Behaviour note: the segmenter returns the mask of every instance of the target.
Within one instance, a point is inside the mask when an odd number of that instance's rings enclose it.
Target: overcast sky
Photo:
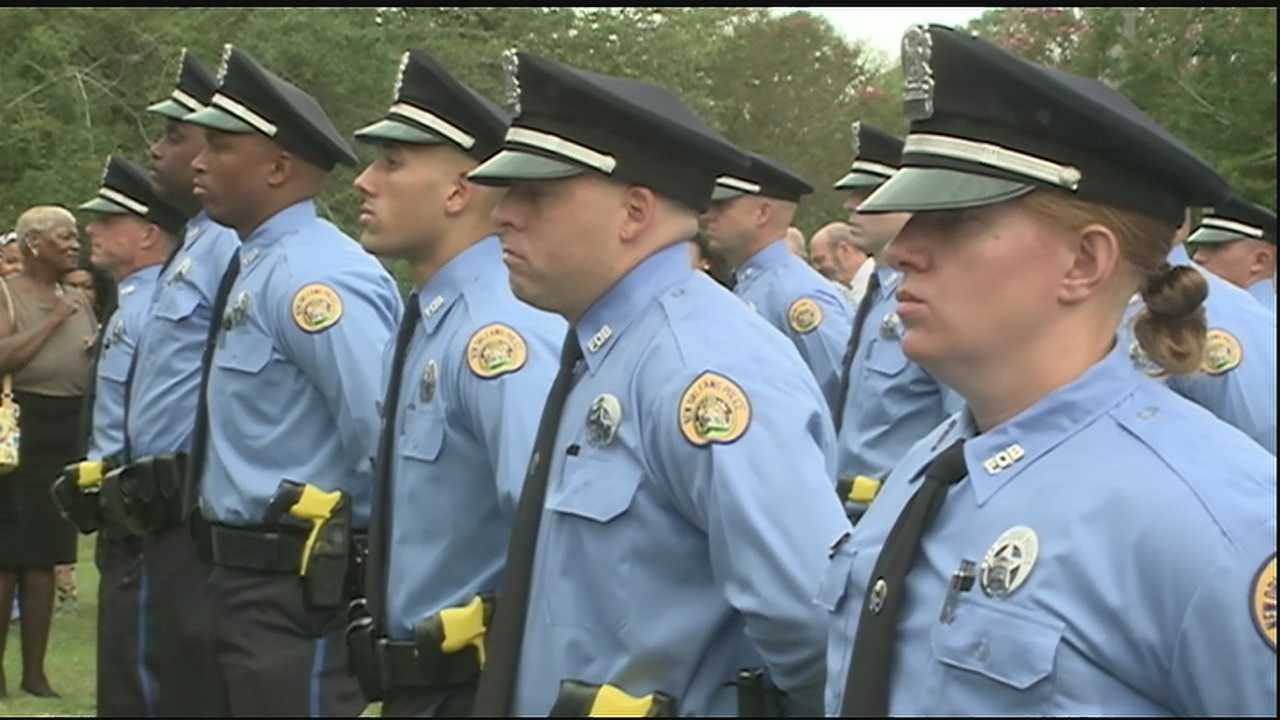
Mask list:
[[[864,40],[873,47],[883,52],[890,63],[896,64],[899,56],[901,36],[911,24],[932,22],[947,25],[962,26],[989,8],[979,7],[805,7],[800,8],[778,8],[779,11],[803,10],[826,18],[848,38]]]

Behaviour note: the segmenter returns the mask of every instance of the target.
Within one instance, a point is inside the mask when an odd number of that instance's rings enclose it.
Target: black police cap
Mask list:
[[[1100,82],[1031,63],[974,36],[934,24],[909,28],[903,37],[904,110],[912,125],[904,144],[902,168],[859,207],[859,212],[893,212],[955,209],[1003,202],[1040,188],[1057,188],[1083,200],[1135,211],[1178,227],[1188,206],[1212,205],[1227,193],[1227,185],[1214,170],[1120,94]]]
[[[718,176],[711,198],[713,202],[726,200],[745,195],[757,195],[795,202],[803,196],[812,192],[813,188],[802,178],[778,162],[755,153],[750,153],[750,165],[745,171]]]
[[[474,182],[502,186],[518,181],[566,178],[593,171],[623,183],[643,185],[698,212],[707,208],[716,176],[725,170],[744,171],[749,159],[706,124],[669,91],[646,82],[603,75],[573,68],[531,54],[509,52],[506,56],[511,99],[517,105],[517,116],[508,130],[500,151],[468,175]]]
[[[219,76],[219,84],[206,109],[184,117],[184,121],[225,132],[239,134],[257,132],[273,140],[282,147],[321,169],[331,170],[337,162],[353,167],[357,161],[355,154],[316,100],[293,84],[282,79],[262,66],[247,53],[226,44]]]
[[[901,139],[882,130],[858,121],[852,124],[851,131],[853,160],[849,172],[833,184],[833,189],[846,190],[877,187],[895,174],[901,162],[903,143]]]
[[[478,159],[488,158],[503,142],[511,118],[508,113],[453,77],[425,51],[414,49],[405,52],[401,61],[393,94],[393,103],[383,119],[355,132],[356,140],[373,143],[392,142],[418,144],[450,144]]]
[[[1273,244],[1277,244],[1277,218],[1276,213],[1263,206],[1252,203],[1236,195],[1232,195],[1219,203],[1207,214],[1186,241],[1190,244],[1208,244],[1223,243],[1243,239],[1261,240]]]
[[[180,235],[188,219],[187,213],[160,194],[143,168],[122,158],[113,156],[108,159],[98,191],[94,198],[80,205],[79,209],[93,213],[115,215],[131,214],[157,225],[172,235]]]
[[[215,91],[216,83],[214,76],[193,56],[188,53],[187,48],[182,48],[178,74],[174,88],[168,97],[149,106],[146,110],[180,122],[189,114],[203,110],[209,103]]]

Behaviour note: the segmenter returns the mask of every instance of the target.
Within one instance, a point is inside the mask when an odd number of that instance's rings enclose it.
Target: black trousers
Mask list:
[[[148,700],[145,693],[139,638],[140,632],[139,613],[143,575],[143,565],[140,541],[120,537],[105,529],[96,538],[95,561],[100,574],[97,634],[97,711],[99,717],[144,717],[148,715]]]
[[[386,693],[382,708],[382,717],[402,717],[437,718],[470,717],[476,691],[476,681],[462,685],[438,690],[395,688]]]
[[[207,584],[212,567],[199,559],[189,531],[185,526],[172,529],[158,537],[147,541],[143,549],[148,595],[147,619],[149,623],[145,655],[156,689],[156,709],[159,717],[220,717],[226,715],[225,692],[221,685],[216,661],[211,608]]]
[[[357,717],[368,704],[347,668],[347,653],[344,636],[345,607],[323,611],[311,610],[305,603],[301,578],[293,574],[268,574],[217,566],[212,569],[208,585],[212,611],[217,667],[230,716],[270,716]]]

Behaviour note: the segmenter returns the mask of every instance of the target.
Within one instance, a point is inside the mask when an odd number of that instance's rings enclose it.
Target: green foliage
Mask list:
[[[1104,81],[1119,90],[1216,168],[1242,196],[1274,208],[1276,204],[1276,7],[1083,8],[1024,8],[992,9],[971,23],[968,29],[1029,59]]]
[[[864,115],[887,127],[901,129],[895,87],[884,84],[872,56],[841,38],[827,21],[802,12],[781,16],[761,8],[402,8],[16,8],[0,10],[0,34],[23,41],[9,45],[0,75],[0,201],[0,224],[8,228],[25,207],[46,202],[74,206],[93,194],[107,155],[116,152],[142,162],[163,121],[144,112],[146,105],[167,95],[174,82],[179,48],[186,47],[214,70],[226,41],[245,48],[271,69],[315,95],[341,130],[350,131],[379,117],[388,105],[399,55],[410,46],[427,49],[468,84],[497,101],[504,98],[501,52],[511,46],[552,57],[577,67],[654,81],[673,90],[732,141],[788,163],[819,190],[802,204],[797,224],[809,233],[832,218],[843,218],[842,197],[828,186],[847,169],[849,122]],[[354,171],[340,167],[319,203],[323,213],[350,233],[358,232]],[[356,146],[363,159],[373,159],[369,148]]]

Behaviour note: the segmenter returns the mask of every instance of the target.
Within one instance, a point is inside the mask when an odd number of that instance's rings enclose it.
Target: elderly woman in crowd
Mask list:
[[[22,257],[17,242],[17,234],[11,231],[0,232],[0,278],[6,278],[22,272]]]
[[[0,607],[9,608],[16,584],[20,586],[22,653],[22,690],[40,697],[56,697],[45,673],[44,662],[50,630],[55,591],[54,566],[75,560],[77,531],[60,515],[49,489],[64,465],[82,455],[82,442],[76,431],[80,424],[81,400],[90,381],[91,358],[89,341],[98,324],[83,292],[62,286],[61,277],[77,266],[80,248],[75,217],[62,207],[38,206],[20,215],[15,230],[24,265],[21,273],[0,282],[0,374],[10,375],[20,414],[21,443],[18,469],[0,480]],[[2,656],[8,625],[0,623],[0,652]],[[0,677],[0,692],[6,690]]]

